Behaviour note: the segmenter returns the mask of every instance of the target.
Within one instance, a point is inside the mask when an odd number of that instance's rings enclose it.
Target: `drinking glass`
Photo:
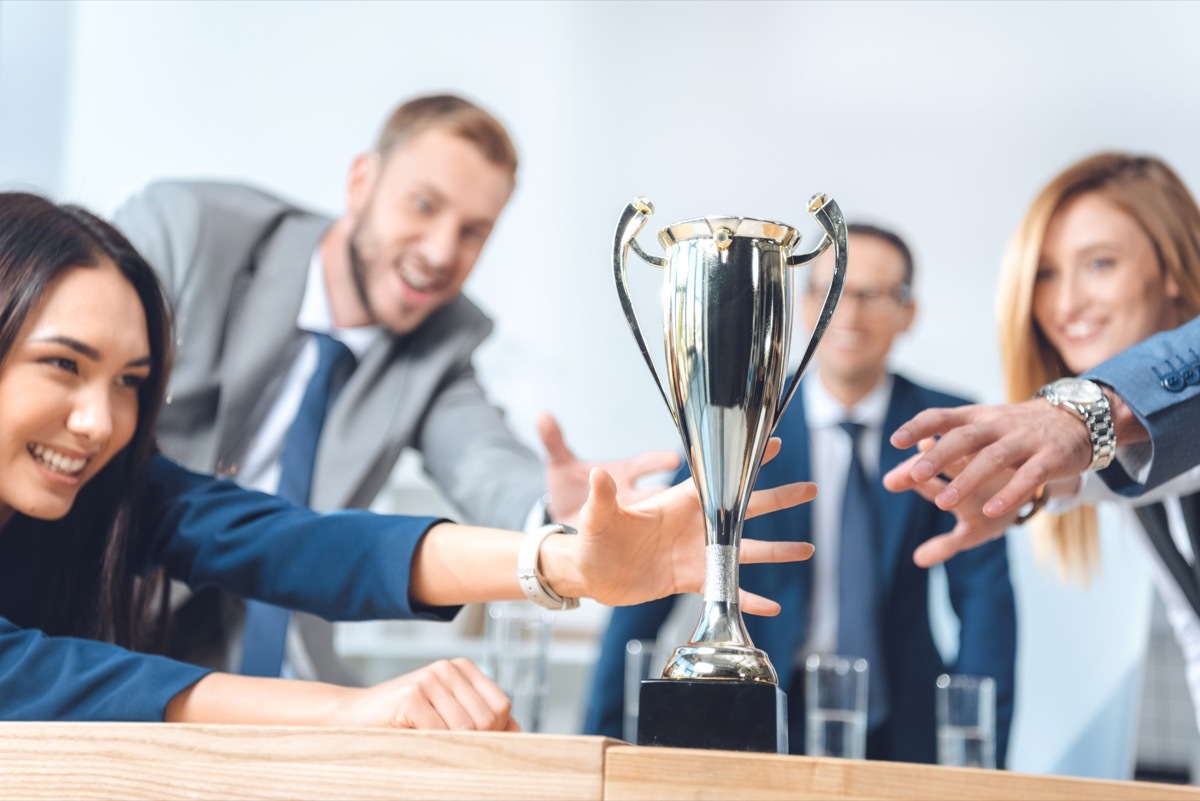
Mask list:
[[[938,752],[938,764],[963,767],[995,768],[995,681],[992,677],[942,674],[937,680],[936,701]]]
[[[811,756],[824,756],[864,760],[866,747],[869,666],[866,659],[854,659],[838,655],[814,655],[809,656],[805,662],[806,682],[806,753]]]
[[[487,618],[484,625],[484,646],[483,670],[506,693],[512,704],[511,714],[524,732],[539,732],[542,726],[548,687],[548,660],[553,618],[549,611],[527,601],[489,603],[487,609]]]

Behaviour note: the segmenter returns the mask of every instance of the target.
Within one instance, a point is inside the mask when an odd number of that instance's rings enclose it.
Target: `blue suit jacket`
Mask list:
[[[355,510],[322,515],[287,504],[274,496],[248,491],[231,482],[189,472],[161,457],[153,460],[142,522],[153,542],[152,565],[162,565],[170,576],[197,588],[212,586],[334,619],[411,618],[449,619],[458,608],[414,608],[408,600],[409,575],[415,548],[436,518],[388,517]],[[17,515],[0,532],[0,720],[161,721],[168,701],[210,671],[161,657],[139,654],[105,643],[69,637],[50,637],[31,627],[39,611],[56,591],[53,564],[40,564],[31,558],[30,540],[44,534],[37,521]]]
[[[879,485],[876,490],[883,519],[881,565],[885,583],[882,627],[891,701],[888,759],[917,762],[936,762],[935,681],[940,672],[952,672],[992,676],[997,682],[997,763],[1003,765],[1012,715],[1016,641],[1015,608],[1003,538],[957,556],[946,565],[952,604],[961,622],[959,655],[955,665],[945,665],[936,649],[929,624],[927,571],[914,566],[911,555],[921,541],[954,528],[954,517],[913,493],[892,494]],[[767,652],[778,673],[781,687],[793,695],[794,657],[808,637],[812,567],[810,561],[778,565],[747,565],[740,568],[742,587],[778,601],[783,611],[776,617],[746,616],[745,622],[755,646]],[[584,731],[622,738],[624,647],[628,639],[654,639],[674,601],[668,598],[647,604],[615,609],[601,645]],[[809,437],[802,397],[798,392],[774,433],[783,439],[782,453],[761,469],[756,487],[768,487],[810,478]],[[882,434],[881,475],[907,456],[887,442],[888,435],[923,408],[962,405],[964,400],[918,386],[897,375]],[[806,504],[747,521],[743,536],[760,539],[811,541],[811,510]],[[790,737],[792,753],[803,753],[803,737]]]
[[[1163,332],[1147,339],[1087,372],[1083,376],[1112,386],[1149,432],[1153,453],[1150,471],[1143,484],[1129,476],[1117,462],[1098,474],[1114,490],[1128,496],[1134,496],[1153,488],[1200,463],[1200,441],[1195,434],[1200,428],[1200,316],[1174,330]]]

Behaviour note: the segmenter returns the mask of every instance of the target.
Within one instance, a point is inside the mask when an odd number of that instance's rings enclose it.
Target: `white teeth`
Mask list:
[[[413,271],[405,271],[403,275],[405,281],[416,290],[421,291],[427,291],[434,285],[434,281],[430,278],[421,276]]]
[[[76,474],[83,470],[87,463],[87,459],[73,458],[52,450],[40,444],[36,444],[29,447],[31,454],[41,462],[57,472],[72,475]]]
[[[1074,338],[1082,338],[1092,335],[1096,330],[1096,326],[1088,322],[1082,321],[1079,321],[1068,324],[1064,329],[1067,336]]]

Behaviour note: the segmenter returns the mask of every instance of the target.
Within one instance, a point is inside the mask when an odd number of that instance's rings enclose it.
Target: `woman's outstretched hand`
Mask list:
[[[545,545],[571,550],[558,558],[542,559],[551,584],[560,594],[591,597],[604,604],[616,606],[640,603],[678,593],[700,592],[703,588],[706,562],[704,517],[693,481],[688,480],[628,507],[618,504],[616,484],[607,472],[598,468],[591,471],[589,497],[580,514],[580,533],[574,537],[556,537]],[[751,517],[809,502],[816,496],[816,486],[809,482],[798,482],[752,493],[746,516]],[[814,550],[809,543],[742,540],[740,562],[749,563],[801,561],[810,557]],[[778,603],[742,590],[741,609],[748,614],[777,615]],[[763,463],[774,457],[780,449],[779,439],[771,439]],[[553,565],[565,568],[556,576]]]

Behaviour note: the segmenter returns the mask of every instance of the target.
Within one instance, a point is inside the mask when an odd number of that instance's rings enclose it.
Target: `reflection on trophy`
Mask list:
[[[616,285],[629,325],[679,431],[706,520],[706,574],[702,616],[688,644],[676,648],[661,677],[642,683],[637,744],[787,753],[786,699],[767,655],[753,646],[742,620],[739,604],[738,554],[746,510],[770,436],[793,394],[827,327],[841,293],[846,267],[846,227],[836,202],[816,194],[807,207],[826,234],[812,252],[791,255],[800,243],[800,232],[782,223],[743,217],[702,217],[676,223],[659,232],[666,259],[646,254],[635,239],[654,207],[642,197],[627,205],[617,225],[613,256]],[[833,244],[836,266],[822,311],[794,376],[786,387],[795,289],[791,268],[810,261]],[[666,269],[662,295],[666,381],[655,368],[629,295],[625,263],[630,247],[647,263]]]

